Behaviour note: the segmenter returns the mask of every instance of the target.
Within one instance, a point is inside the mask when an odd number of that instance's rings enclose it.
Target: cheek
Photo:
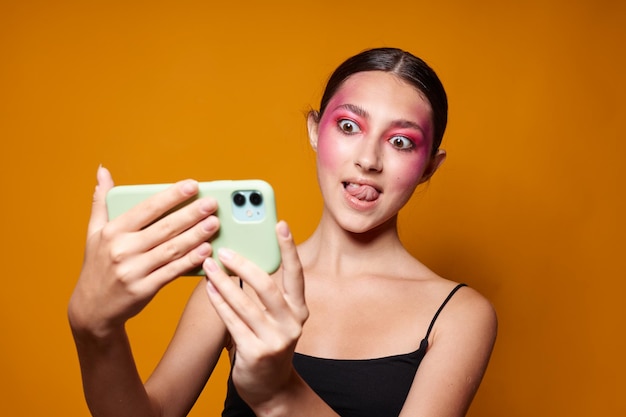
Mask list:
[[[330,169],[336,168],[339,164],[341,152],[339,144],[333,139],[332,132],[333,127],[328,120],[323,119],[320,123],[317,151],[318,166]]]
[[[329,146],[328,140],[320,140],[318,144],[317,155],[318,162],[319,166],[328,169],[335,169],[338,165],[338,161],[336,153],[334,150],[333,146]]]
[[[424,158],[412,158],[398,165],[394,173],[395,183],[398,189],[409,189],[412,191],[420,182],[424,174],[426,167],[426,163]]]

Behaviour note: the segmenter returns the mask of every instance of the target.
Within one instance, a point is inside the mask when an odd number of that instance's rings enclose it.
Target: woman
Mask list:
[[[496,335],[496,318],[491,304],[475,291],[439,277],[406,252],[397,234],[397,215],[418,185],[430,178],[446,157],[440,146],[448,115],[445,92],[434,72],[421,60],[399,49],[379,48],[360,53],[343,63],[330,78],[319,111],[308,114],[309,141],[317,154],[318,178],[325,206],[318,226],[310,238],[296,248],[286,223],[278,222],[277,233],[283,261],[282,267],[271,277],[233,251],[219,250],[220,261],[244,281],[242,292],[237,279],[227,276],[210,257],[211,247],[206,241],[219,227],[213,199],[198,200],[148,228],[143,227],[198,191],[195,181],[183,181],[113,221],[108,223],[103,198],[114,182],[104,168],[99,169],[84,265],[68,310],[79,355],[87,401],[94,415],[129,416],[185,416],[204,386],[224,348],[229,350],[232,366],[224,415],[311,416],[464,416],[486,368]],[[193,292],[175,334],[159,365],[144,385],[138,376],[123,324],[145,306],[158,290],[188,269],[202,264],[208,279]]]

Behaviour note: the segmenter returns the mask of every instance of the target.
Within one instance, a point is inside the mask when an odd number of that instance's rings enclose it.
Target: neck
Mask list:
[[[407,254],[399,239],[397,228],[397,220],[396,216],[375,228],[363,233],[355,233],[347,231],[323,214],[322,219],[311,237],[300,246],[300,255],[305,269],[333,276],[352,276],[360,274],[370,274],[383,273],[388,270],[398,255]]]

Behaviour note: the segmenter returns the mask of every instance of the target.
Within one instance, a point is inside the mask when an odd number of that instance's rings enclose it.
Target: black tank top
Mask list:
[[[428,338],[437,318],[444,307],[459,288],[466,284],[459,284],[450,293],[434,315],[426,334],[418,349],[414,352],[372,359],[327,359],[294,353],[293,366],[306,383],[336,412],[343,417],[386,417],[399,415],[406,399],[418,368],[428,348]],[[240,397],[235,389],[231,375],[228,380],[228,390],[222,417],[255,417],[254,413]]]

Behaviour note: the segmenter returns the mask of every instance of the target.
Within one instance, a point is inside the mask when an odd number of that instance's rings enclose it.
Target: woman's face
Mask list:
[[[392,74],[379,71],[369,71],[354,74],[347,79],[331,99],[318,123],[309,117],[309,132],[311,143],[317,153],[318,177],[327,212],[347,230],[357,233],[368,231],[394,218],[410,197],[418,184],[428,179],[445,157],[445,152],[441,151],[431,158],[432,130],[431,106],[414,87]]]

